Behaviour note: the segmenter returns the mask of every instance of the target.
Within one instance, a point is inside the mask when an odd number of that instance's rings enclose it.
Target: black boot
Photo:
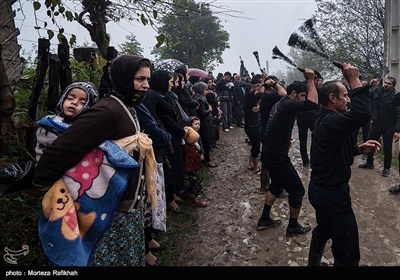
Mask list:
[[[326,241],[316,241],[316,240],[312,238],[311,241],[309,252],[308,262],[308,266],[321,266],[321,261],[324,251],[326,243]]]

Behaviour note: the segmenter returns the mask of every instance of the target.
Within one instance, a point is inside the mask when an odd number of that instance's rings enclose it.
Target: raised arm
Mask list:
[[[304,76],[306,80],[308,94],[307,92],[307,99],[312,102],[318,104],[318,95],[317,90],[315,86],[314,80],[315,74],[313,70],[309,68],[305,68],[304,75]]]
[[[342,71],[344,76],[348,82],[351,90],[352,89],[358,88],[363,86],[362,85],[360,78],[360,73],[358,68],[352,65],[347,63],[343,63],[343,69]]]

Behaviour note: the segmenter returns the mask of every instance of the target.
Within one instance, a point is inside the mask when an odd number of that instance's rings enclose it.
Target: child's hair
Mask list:
[[[95,85],[89,82],[74,82],[76,83],[72,83],[66,87],[57,105],[56,106],[56,111],[60,116],[65,117],[65,115],[63,111],[63,105],[70,91],[75,88],[79,88],[87,93],[87,100],[82,110],[75,115],[71,117],[69,117],[69,122],[73,121],[76,117],[93,105],[98,101],[99,97],[99,95]]]
[[[200,120],[197,116],[193,116],[189,118],[191,119],[189,119],[190,121],[191,126],[192,125],[194,121],[198,120],[199,122]]]

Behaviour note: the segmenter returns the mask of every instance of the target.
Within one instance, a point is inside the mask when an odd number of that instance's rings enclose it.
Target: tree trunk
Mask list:
[[[15,99],[12,92],[8,79],[5,69],[4,64],[2,57],[2,44],[0,44],[0,137],[0,148],[1,154],[5,154],[7,147],[3,141],[5,138],[4,136],[8,133],[10,129],[12,124],[12,120],[11,118],[16,105]]]
[[[94,1],[90,0],[85,0],[81,2],[84,10],[79,16],[78,21],[81,25],[87,29],[89,33],[91,38],[96,44],[101,53],[102,57],[106,59],[107,55],[107,49],[109,46],[109,35],[107,34],[106,27],[107,20],[106,17],[107,12],[107,8],[110,4],[109,1],[103,0]],[[89,14],[88,18],[89,18],[90,23],[85,22],[84,17],[87,12]]]
[[[62,93],[66,87],[70,84],[72,83],[72,76],[69,58],[70,60],[70,51],[68,43],[66,41],[58,45],[58,56],[60,60],[60,74],[59,72],[60,80],[60,89]]]
[[[34,78],[32,93],[28,110],[28,114],[31,121],[35,123],[39,116],[40,100],[49,63],[49,56],[50,40],[41,38],[38,41],[38,64],[35,75],[35,80]],[[26,140],[25,138],[26,146],[26,150],[31,153],[34,154],[35,140],[34,135],[35,131],[33,126],[26,129]]]
[[[60,75],[59,77],[60,69],[60,60],[58,56],[54,54],[51,54],[50,57],[49,78],[49,84],[47,100],[47,110],[50,111],[55,112],[55,109],[60,97]]]

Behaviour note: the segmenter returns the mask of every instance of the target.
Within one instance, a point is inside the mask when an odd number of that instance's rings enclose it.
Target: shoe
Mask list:
[[[225,132],[229,132],[229,129],[224,129]]]
[[[182,199],[175,199],[175,202],[179,205],[187,205],[190,204],[186,201]]]
[[[389,192],[393,194],[395,194],[400,193],[400,185],[399,185],[389,188]]]
[[[292,227],[287,227],[286,232],[286,236],[289,237],[300,235],[302,235],[308,233],[311,229],[311,227],[310,226],[306,226],[304,227],[299,224],[298,226],[294,228]]]
[[[160,262],[159,258],[157,258],[154,263],[151,264],[146,261],[145,262],[145,266],[148,267],[152,267],[161,266],[161,260]]]
[[[278,198],[287,198],[289,195],[287,191],[285,190],[283,190],[278,196]]]
[[[160,246],[159,247],[151,248],[149,246],[149,251],[153,252],[157,252],[165,250],[167,247],[166,245],[160,243]]]
[[[209,167],[210,167],[214,168],[212,167],[216,167],[219,165],[213,162],[210,161],[204,164]]]
[[[269,186],[267,187],[261,187],[257,189],[258,192],[263,193],[267,193],[269,188]]]
[[[173,207],[169,205],[168,208],[173,212],[179,214],[185,213],[185,211],[179,206],[175,208],[173,208]]]
[[[358,165],[358,168],[367,169],[374,169],[374,165],[373,163],[371,164],[367,163],[363,163],[363,164]]]
[[[257,231],[258,231],[267,230],[265,229],[276,227],[282,224],[282,221],[279,219],[273,219],[269,218],[269,220],[259,220],[257,226]]]
[[[229,129],[234,129],[234,127],[232,126],[230,126]]]
[[[386,168],[384,168],[382,172],[382,176],[384,177],[388,177],[390,174],[390,170]]]
[[[202,199],[195,199],[193,203],[194,205],[195,206],[200,208],[204,208],[208,206],[208,200]]]

